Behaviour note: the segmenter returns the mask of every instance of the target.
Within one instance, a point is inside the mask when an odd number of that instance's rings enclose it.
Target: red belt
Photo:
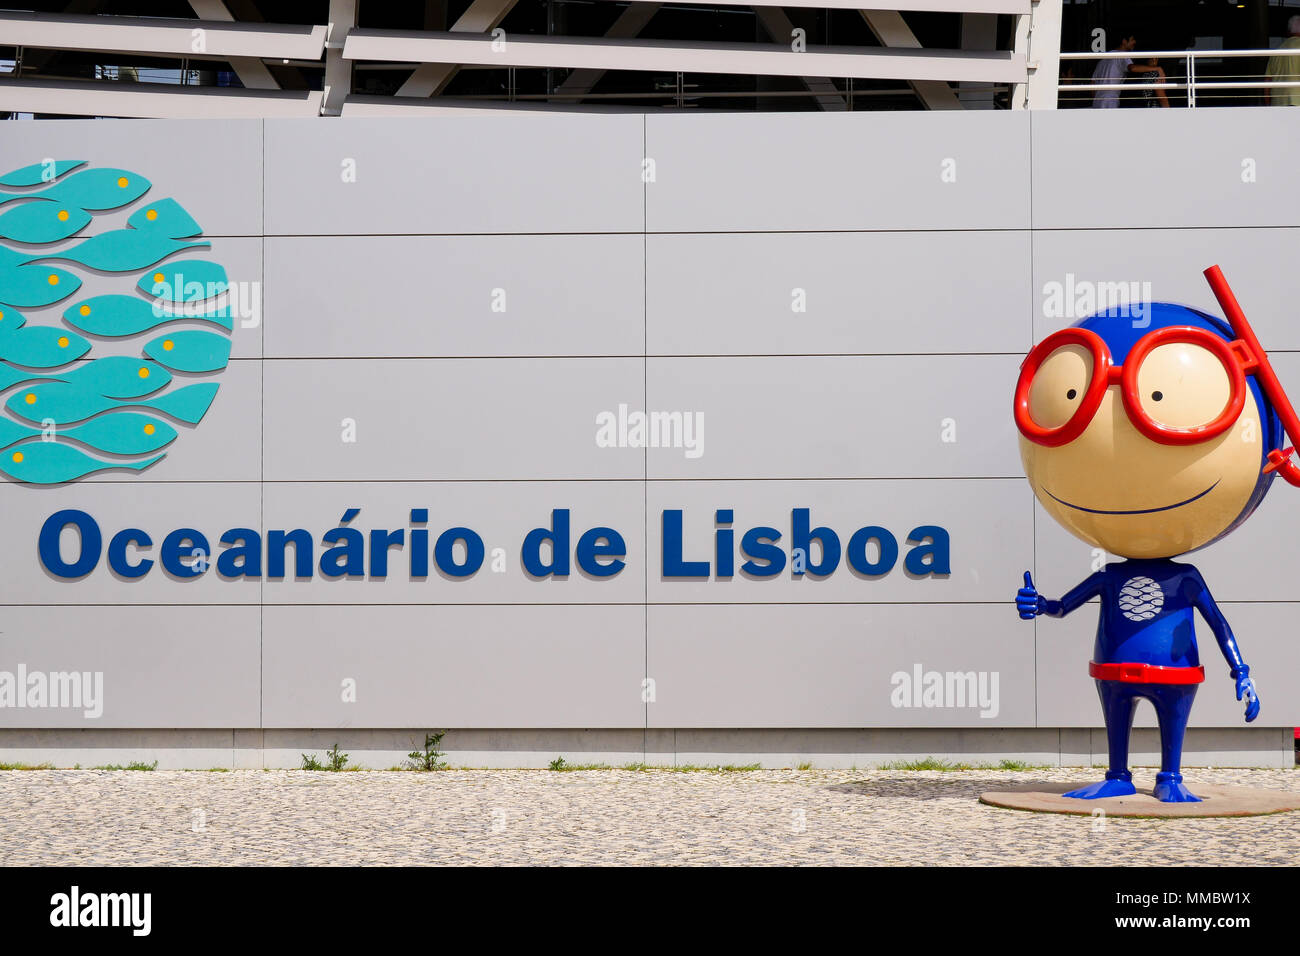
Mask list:
[[[1092,660],[1089,664],[1089,675],[1097,679],[1117,681],[1129,683],[1176,684],[1184,685],[1202,683],[1205,678],[1205,670],[1203,666],[1185,667],[1154,665],[1143,663],[1099,663]]]

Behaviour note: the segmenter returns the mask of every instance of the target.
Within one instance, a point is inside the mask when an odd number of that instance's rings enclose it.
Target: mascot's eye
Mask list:
[[[1163,398],[1163,393],[1160,391],[1154,391],[1151,396],[1153,401],[1161,401]]]
[[[1066,394],[1067,399],[1072,400],[1076,397],[1077,393],[1076,389],[1069,389]]]

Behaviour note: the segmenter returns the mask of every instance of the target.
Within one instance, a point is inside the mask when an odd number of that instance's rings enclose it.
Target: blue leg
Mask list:
[[[1196,690],[1194,685],[1153,685],[1150,696],[1155,706],[1161,734],[1162,761],[1153,792],[1155,797],[1164,802],[1200,802],[1200,798],[1195,796],[1184,786],[1180,766],[1185,730]]]
[[[1130,772],[1127,768],[1129,739],[1137,700],[1128,687],[1117,681],[1096,680],[1107,729],[1110,767],[1104,780],[1084,788],[1068,792],[1063,796],[1084,799],[1093,799],[1136,794]]]

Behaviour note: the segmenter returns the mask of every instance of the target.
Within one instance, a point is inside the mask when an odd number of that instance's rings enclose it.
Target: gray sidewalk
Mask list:
[[[1300,856],[1300,812],[1249,818],[1174,820],[1125,819],[1035,814],[980,805],[978,793],[1033,781],[1082,782],[1099,778],[1101,770],[1015,771],[764,770],[744,772],[464,770],[429,773],[258,771],[208,772],[0,771],[0,864],[218,865],[489,864],[725,864],[1048,865],[1148,864],[1292,865]],[[1198,782],[1300,791],[1300,770],[1197,770],[1186,773],[1192,791]],[[1150,786],[1153,770],[1135,774],[1139,786]]]

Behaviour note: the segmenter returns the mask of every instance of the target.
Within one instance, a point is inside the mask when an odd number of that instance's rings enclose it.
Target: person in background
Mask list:
[[[1166,73],[1158,64],[1156,56],[1132,64],[1129,69],[1133,78],[1144,83],[1166,83]],[[1147,88],[1140,90],[1140,100],[1134,104],[1144,107],[1154,107],[1169,108],[1169,103],[1164,88]]]
[[[1117,57],[1100,60],[1092,75],[1092,82],[1097,83],[1119,83],[1128,76],[1132,62],[1130,58]],[[1093,108],[1115,108],[1119,106],[1120,90],[1099,90],[1095,92],[1092,104]],[[1123,38],[1118,48],[1114,52],[1129,52],[1135,49],[1137,42],[1135,34]]]
[[[1272,81],[1300,82],[1300,56],[1273,55],[1268,61],[1266,69],[1266,78]],[[1264,91],[1265,104],[1284,106],[1300,106],[1300,86],[1287,88],[1269,88]],[[1280,49],[1300,49],[1300,15],[1289,17],[1288,24],[1288,38],[1280,45]]]

